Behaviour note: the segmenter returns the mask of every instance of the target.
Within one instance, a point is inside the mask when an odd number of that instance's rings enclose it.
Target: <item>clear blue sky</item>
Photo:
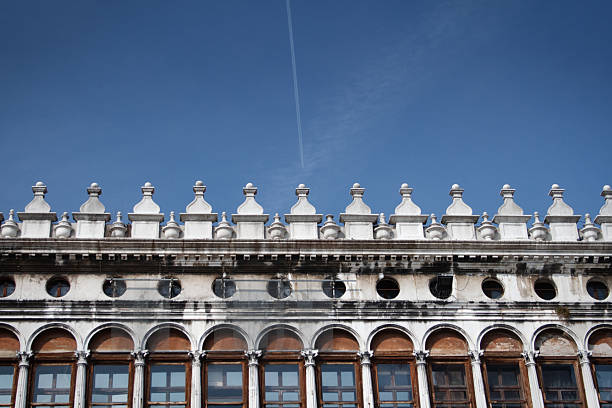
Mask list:
[[[579,214],[599,212],[602,184],[612,184],[612,1],[431,1],[291,0],[303,130],[305,169],[300,165],[285,1],[0,1],[0,125],[1,155],[0,211],[22,210],[32,197],[31,185],[41,179],[49,186],[48,200],[55,212],[76,211],[86,198],[85,187],[94,180],[103,187],[102,201],[110,212],[130,212],[140,197],[140,185],[150,180],[157,189],[154,198],[164,212],[182,212],[193,197],[192,184],[200,178],[208,187],[206,198],[217,212],[233,213],[242,201],[241,189],[249,180],[259,186],[258,200],[269,214],[289,212],[297,183],[307,183],[318,212],[339,214],[349,202],[348,188],[356,181],[366,188],[365,200],[375,212],[392,213],[400,198],[397,190],[403,181],[415,188],[414,201],[427,213],[442,214],[450,202],[449,187],[456,182],[466,189],[464,199],[476,212],[494,214],[501,201],[498,190],[506,182],[517,188],[516,201],[529,213],[547,211],[551,183],[566,187],[566,200]]]

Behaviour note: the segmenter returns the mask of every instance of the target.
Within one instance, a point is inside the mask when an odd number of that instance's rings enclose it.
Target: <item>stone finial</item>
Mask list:
[[[176,239],[180,237],[181,229],[179,225],[175,220],[175,215],[174,211],[170,211],[170,219],[162,229],[163,236],[167,239]]]
[[[116,221],[110,225],[109,230],[111,237],[118,238],[126,237],[127,227],[122,221],[122,215],[120,211],[116,213]]]
[[[411,196],[413,189],[409,187],[407,183],[403,183],[399,190],[402,200],[398,206],[396,206],[394,214],[390,216],[389,224],[395,225],[395,239],[424,239],[423,224],[427,223],[428,215],[421,215],[421,210],[412,200]]]
[[[110,220],[110,213],[105,213],[105,207],[99,200],[102,190],[97,183],[93,182],[87,189],[89,197],[80,207],[79,212],[73,212],[73,218],[76,222],[76,238],[103,238],[105,233],[105,223]]]
[[[523,214],[523,209],[515,203],[514,198],[515,189],[511,188],[509,184],[505,184],[501,189],[500,194],[503,198],[503,203],[498,209],[497,214],[493,217],[493,222],[499,224],[499,234],[501,240],[521,240],[528,239],[527,223],[532,216]]]
[[[612,189],[610,185],[604,185],[601,194],[605,201],[594,221],[595,223],[600,225],[601,229],[602,236],[604,241],[612,241]]]
[[[474,226],[480,217],[477,215],[472,215],[472,208],[467,205],[462,199],[464,190],[457,184],[453,184],[449,193],[452,198],[452,203],[447,207],[446,212],[442,217],[441,222],[446,225],[447,233],[452,240],[476,240],[475,227]]]
[[[384,240],[390,240],[393,236],[393,228],[386,223],[384,213],[380,213],[378,223],[374,230],[374,235],[375,239]]]
[[[289,226],[289,234],[291,239],[318,239],[318,225],[322,219],[322,214],[316,214],[316,209],[308,200],[308,196],[310,189],[303,184],[299,184],[295,191],[298,198],[298,201],[291,207],[290,214],[285,214],[285,219]]]
[[[63,212],[61,220],[55,227],[55,237],[58,238],[68,238],[71,236],[72,232],[72,226],[68,218],[68,214],[67,212]]]
[[[326,215],[326,220],[324,224],[320,230],[322,239],[331,240],[338,239],[340,232],[340,228],[333,220],[333,215],[330,214]]]
[[[155,239],[160,237],[160,224],[164,219],[164,214],[160,213],[160,207],[153,201],[152,196],[155,190],[154,186],[150,182],[146,182],[141,188],[142,194],[142,199],[133,207],[133,213],[129,213],[128,217],[132,222],[131,238]]]
[[[215,238],[222,240],[227,240],[232,238],[234,234],[234,230],[230,224],[227,220],[226,216],[226,212],[222,212],[221,220],[215,229]]]
[[[265,229],[264,225],[268,220],[269,216],[267,214],[263,214],[263,208],[255,199],[258,189],[249,181],[243,189],[243,193],[245,197],[245,201],[237,208],[237,214],[232,214],[232,220],[236,225],[237,239],[264,239],[264,233]]]
[[[268,228],[268,235],[271,239],[276,240],[285,239],[287,232],[287,230],[284,224],[280,221],[280,217],[278,213],[276,213],[273,219],[272,223]]]
[[[529,229],[530,238],[537,241],[542,241],[547,240],[548,236],[548,230],[544,224],[540,221],[538,212],[534,212],[534,222],[532,228]]]
[[[574,215],[573,209],[563,201],[563,194],[565,190],[560,188],[558,184],[553,184],[548,194],[553,198],[553,203],[548,209],[544,222],[550,226],[550,234],[553,241],[578,241],[578,232],[576,224],[580,218],[580,215]]]
[[[0,235],[4,238],[13,238],[18,236],[19,232],[19,226],[14,220],[14,209],[10,209],[9,213],[9,217],[2,225],[0,231]]]
[[[439,223],[438,223],[436,215],[432,213],[430,217],[431,219],[431,223],[429,227],[425,231],[429,239],[434,240],[440,240],[444,239],[447,234],[445,227]]]
[[[212,207],[204,198],[206,187],[202,181],[198,180],[193,187],[195,198],[186,208],[186,212],[180,214],[180,220],[185,223],[184,232],[184,238],[189,239],[212,239],[213,233],[212,223],[217,221],[218,217],[218,213],[212,213]]]
[[[482,216],[483,220],[478,228],[478,233],[479,231],[480,237],[484,240],[494,240],[497,233],[497,229],[489,219],[488,213],[484,211]]]
[[[599,236],[599,228],[596,227],[591,220],[591,216],[587,213],[585,217],[584,227],[580,231],[580,235],[582,236],[583,240],[588,242],[592,242],[597,240]]]
[[[25,206],[25,212],[17,212],[18,218],[22,221],[21,232],[21,236],[25,238],[49,238],[51,234],[51,222],[57,221],[57,214],[51,211],[51,207],[44,199],[47,192],[47,188],[43,182],[39,181],[31,188],[34,194],[33,200]]]
[[[371,210],[369,206],[367,206],[363,200],[365,189],[361,187],[359,183],[354,183],[350,191],[353,200],[346,208],[344,213],[340,214],[340,222],[345,223],[345,235],[347,239],[373,239],[373,225],[378,219],[378,214],[371,214]]]

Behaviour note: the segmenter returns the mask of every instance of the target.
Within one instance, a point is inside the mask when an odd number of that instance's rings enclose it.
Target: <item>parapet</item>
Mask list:
[[[186,207],[186,213],[180,213],[179,222],[171,210],[169,220],[163,225],[164,215],[153,200],[154,186],[148,181],[141,187],[142,197],[128,216],[130,224],[124,224],[121,212],[117,213],[115,221],[110,223],[111,216],[99,200],[102,190],[97,183],[92,183],[86,190],[89,197],[72,216],[72,223],[68,212],[64,212],[60,221],[44,198],[48,187],[39,181],[32,188],[35,197],[17,216],[20,222],[15,221],[15,212],[12,208],[7,219],[0,212],[0,239],[26,238],[31,239],[109,239],[214,240],[325,240],[465,241],[612,242],[612,190],[609,185],[603,187],[604,204],[592,222],[590,214],[585,214],[583,226],[580,230],[577,224],[581,218],[563,199],[564,190],[554,183],[549,192],[553,200],[542,222],[537,211],[527,216],[514,200],[516,190],[506,183],[499,191],[503,201],[491,221],[487,213],[473,214],[472,208],[463,201],[464,190],[457,184],[452,185],[449,195],[453,198],[440,222],[435,214],[423,215],[420,207],[412,201],[413,188],[404,183],[399,190],[402,199],[387,222],[384,212],[374,213],[364,201],[365,188],[356,182],[349,190],[351,201],[339,217],[340,225],[335,222],[333,213],[326,215],[323,223],[323,216],[308,199],[310,189],[301,183],[295,190],[297,201],[285,216],[285,224],[277,213],[268,226],[269,216],[255,199],[258,189],[250,182],[242,189],[244,201],[231,216],[232,224],[224,210],[220,222],[212,206],[204,200],[205,184],[197,180],[193,188],[196,197]]]

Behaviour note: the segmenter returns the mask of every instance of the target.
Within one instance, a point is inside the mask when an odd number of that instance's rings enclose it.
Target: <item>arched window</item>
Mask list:
[[[588,348],[592,355],[591,359],[593,374],[595,380],[601,407],[607,407],[612,406],[612,329],[601,329],[596,331],[589,337],[588,344]]]
[[[247,406],[248,384],[248,377],[245,353],[248,347],[244,338],[235,330],[224,328],[210,333],[204,343],[204,350],[206,354],[206,361],[203,379],[204,385],[204,408],[235,408]]]
[[[585,406],[582,388],[580,371],[578,365],[576,344],[566,333],[558,329],[549,329],[539,334],[535,343],[535,348],[539,351],[538,364],[538,374],[544,400],[544,406],[554,408],[559,406],[577,408]]]
[[[303,345],[299,337],[291,330],[280,328],[269,332],[260,340],[259,348],[263,353],[260,365],[260,378],[262,407],[267,408],[300,408],[305,406],[304,402],[305,396],[304,385],[304,365],[300,355]]]
[[[468,345],[465,339],[458,332],[448,329],[441,329],[431,334],[426,340],[426,348],[430,353],[430,359],[428,359],[428,370],[431,398],[433,408],[471,408],[475,406],[474,400],[471,369],[468,354]]]
[[[163,328],[155,332],[147,341],[146,347],[150,354],[147,366],[146,383],[146,406],[162,408],[188,408],[190,403],[191,365],[189,355],[191,348],[189,339],[180,330],[173,328]]]
[[[318,378],[318,387],[319,407],[324,408],[354,408],[362,406],[362,397],[358,386],[361,372],[357,354],[359,350],[358,341],[348,332],[341,329],[330,329],[320,335],[317,339],[315,347],[319,352],[319,364],[317,364]]]
[[[89,349],[91,353],[90,363],[87,368],[89,372],[87,386],[89,407],[112,408],[128,408],[131,404],[131,392],[133,385],[133,364],[130,352],[134,351],[134,346],[131,336],[123,330],[111,327],[102,330],[95,334],[89,343]]]
[[[484,352],[482,360],[483,373],[489,406],[502,407],[510,406],[524,408],[528,407],[529,392],[526,368],[522,357],[523,345],[518,336],[508,330],[496,329],[486,333],[482,340],[480,349]]]
[[[15,397],[15,390],[17,382],[17,362],[16,357],[17,353],[20,349],[19,339],[10,331],[8,329],[0,328],[0,407],[9,407],[13,406]]]
[[[53,328],[44,331],[37,336],[33,343],[32,348],[34,355],[34,362],[30,379],[29,406],[34,407],[73,407],[74,389],[74,377],[76,361],[75,357],[76,345],[75,339],[66,329]]]
[[[413,343],[407,335],[397,329],[386,329],[377,333],[372,340],[371,347],[373,353],[373,380],[376,405],[381,408],[401,408],[414,407],[418,394],[415,361],[413,354]]]

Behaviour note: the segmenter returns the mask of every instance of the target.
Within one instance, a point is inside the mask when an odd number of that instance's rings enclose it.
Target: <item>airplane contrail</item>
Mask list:
[[[298,87],[297,76],[295,52],[294,45],[292,20],[291,15],[290,0],[286,0],[287,17],[292,64],[293,83],[296,114],[296,118],[298,134],[298,140],[301,164],[301,168],[304,169],[304,159],[303,148],[302,129]]]

